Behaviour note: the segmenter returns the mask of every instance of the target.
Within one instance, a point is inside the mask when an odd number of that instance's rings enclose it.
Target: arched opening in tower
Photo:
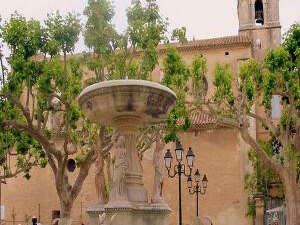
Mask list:
[[[255,5],[255,20],[256,24],[261,25],[265,24],[264,23],[264,17],[263,4],[261,0],[256,0]]]

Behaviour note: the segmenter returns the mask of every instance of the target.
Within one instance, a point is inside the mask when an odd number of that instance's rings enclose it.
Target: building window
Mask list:
[[[271,102],[272,110],[272,119],[279,119],[281,115],[281,96],[279,95],[273,95],[272,98]]]

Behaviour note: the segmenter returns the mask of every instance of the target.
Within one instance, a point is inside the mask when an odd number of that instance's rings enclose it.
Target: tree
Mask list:
[[[191,127],[190,115],[194,112],[198,110],[200,106],[204,99],[201,96],[205,88],[204,83],[204,79],[206,71],[206,59],[201,55],[195,55],[190,66],[186,64],[181,56],[175,48],[170,45],[167,50],[166,56],[163,63],[164,77],[161,83],[170,88],[176,93],[177,97],[175,108],[169,113],[167,120],[167,132],[165,136],[165,141],[168,142],[174,141],[178,141],[178,131],[186,131]]]
[[[82,74],[79,61],[71,57],[67,58],[67,54],[73,50],[80,31],[79,21],[75,15],[69,14],[64,17],[58,13],[48,16],[43,28],[38,21],[32,20],[27,21],[24,17],[17,14],[12,15],[11,19],[5,23],[2,29],[3,39],[9,47],[11,51],[9,63],[11,70],[1,91],[1,104],[0,111],[1,165],[6,174],[12,176],[24,171],[26,177],[29,178],[30,168],[36,164],[45,168],[47,161],[54,173],[56,190],[59,197],[61,208],[61,224],[71,224],[70,215],[73,204],[80,191],[84,181],[92,164],[96,158],[97,151],[106,151],[111,147],[110,134],[108,130],[100,129],[85,118],[78,105],[76,99],[82,89],[81,84]],[[68,180],[69,175],[68,166],[74,164],[74,158],[79,168],[75,181],[72,185]],[[16,173],[11,172],[11,168],[7,166],[7,154],[16,156]],[[39,51],[52,57],[39,59]],[[63,52],[63,61],[57,54]],[[58,43],[53,45],[48,43]]]
[[[1,162],[0,164],[2,172],[0,178],[2,183],[5,183],[6,179],[14,177],[22,173],[28,180],[30,177],[29,170],[34,166],[46,167],[45,153],[42,150],[41,146],[27,134],[20,132],[16,129],[11,129],[9,130],[0,131],[0,154]],[[25,42],[24,36],[14,29],[17,23],[21,30],[31,29],[33,32],[26,37],[34,39],[34,38],[39,31],[39,25],[32,21],[25,23],[23,18],[18,15],[12,15],[11,22],[9,29],[16,33],[13,35],[7,34],[5,31],[0,33],[1,39],[4,36],[14,43],[11,47],[16,52],[17,46],[17,42]],[[1,111],[0,120],[2,121],[6,119],[14,120],[17,112],[7,100],[7,99],[1,92],[0,99]],[[2,57],[4,56],[1,54],[2,82],[1,89],[4,88],[4,83],[7,78],[6,69],[3,64]],[[35,48],[28,45],[26,49],[25,48],[19,49],[26,55],[30,52],[30,48]],[[14,168],[10,166],[10,158],[16,156],[16,165]]]
[[[234,79],[228,65],[221,64],[217,64],[215,70],[214,81],[215,91],[213,97],[206,102],[206,108],[221,124],[237,129],[240,133],[244,141],[249,144],[265,167],[271,170],[274,174],[278,175],[283,185],[287,207],[288,214],[287,225],[296,225],[300,224],[300,191],[297,183],[299,178],[300,146],[300,72],[299,68],[300,54],[300,24],[294,24],[287,33],[284,38],[283,45],[276,49],[271,49],[266,56],[263,62],[257,62],[252,59],[249,60],[241,66],[238,79]],[[280,96],[281,116],[277,123],[272,117],[272,95]],[[251,119],[255,119],[260,128],[264,128],[268,135],[263,137],[261,136],[254,137],[250,135],[251,123]]]
[[[29,178],[30,168],[37,165],[45,167],[47,162],[52,169],[55,179],[55,184],[61,207],[61,224],[71,224],[70,216],[73,204],[80,191],[91,166],[98,156],[105,157],[113,143],[114,132],[109,128],[91,123],[81,111],[77,103],[77,98],[82,89],[82,78],[81,63],[77,57],[67,56],[73,51],[81,29],[80,22],[77,16],[73,14],[61,15],[57,13],[48,15],[44,25],[34,20],[28,20],[17,14],[12,15],[11,19],[5,23],[1,29],[4,42],[9,46],[11,53],[9,62],[11,70],[7,76],[6,82],[1,90],[0,126],[1,150],[1,166],[11,177],[23,172]],[[89,16],[85,34],[87,43],[94,52],[94,64],[91,68],[96,72],[96,80],[102,80],[110,78],[141,77],[149,76],[157,62],[156,48],[165,28],[159,13],[156,1],[149,0],[144,8],[136,1],[134,6],[129,10],[134,18],[130,19],[131,32],[119,36],[114,30],[110,22],[112,15],[109,1],[103,9],[104,1],[90,1],[85,13]],[[132,45],[138,46],[145,62],[140,65],[132,57],[128,60],[127,56],[136,54],[127,47],[130,37],[135,37],[139,35],[139,40],[131,41]],[[74,184],[69,182],[69,172],[74,169],[74,158],[79,169]],[[16,166],[7,167],[7,155],[15,156],[17,160]],[[100,32],[100,37],[93,39],[95,30]],[[137,20],[144,20],[145,24],[141,23],[136,23]],[[16,174],[10,171],[16,167]],[[90,19],[99,16],[101,24],[98,19]],[[134,16],[139,10],[139,17]],[[100,10],[100,16],[96,11]],[[62,59],[59,54],[64,55]]]
[[[172,31],[172,35],[171,39],[172,41],[176,40],[180,42],[182,44],[186,42],[187,42],[186,33],[186,27],[181,27],[183,28],[177,28]]]
[[[0,87],[2,87],[2,85],[3,85],[5,81],[6,71],[6,67],[4,65],[3,58],[4,56],[2,51],[3,45],[2,37],[2,33],[0,31],[0,63],[1,71],[0,69],[1,74],[0,79]],[[0,17],[0,23],[2,20],[1,15]],[[1,29],[1,25],[0,27]]]
[[[95,77],[94,82],[102,81],[107,79],[106,72],[108,63],[111,63],[111,58],[116,50],[118,46],[118,41],[119,37],[112,23],[112,19],[114,15],[114,11],[110,1],[104,0],[89,0],[87,6],[84,11],[84,15],[87,16],[87,20],[84,32],[85,44],[91,49],[93,54],[88,55],[88,57],[85,57],[85,61],[89,69],[95,73]]]

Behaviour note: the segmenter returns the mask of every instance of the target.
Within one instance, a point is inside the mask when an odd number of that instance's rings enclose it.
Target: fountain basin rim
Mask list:
[[[80,94],[78,99],[81,106],[81,98],[86,95],[86,94],[91,93],[100,89],[105,88],[120,86],[143,86],[156,89],[165,91],[169,93],[175,97],[176,99],[176,95],[171,89],[156,82],[149,81],[145,80],[137,80],[130,79],[126,80],[112,80],[99,82],[91,85],[85,88]]]

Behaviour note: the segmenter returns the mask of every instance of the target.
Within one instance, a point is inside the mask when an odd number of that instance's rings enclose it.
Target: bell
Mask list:
[[[262,23],[264,23],[263,12],[264,11],[258,10],[260,11],[256,11],[255,15],[256,23],[264,24]]]

